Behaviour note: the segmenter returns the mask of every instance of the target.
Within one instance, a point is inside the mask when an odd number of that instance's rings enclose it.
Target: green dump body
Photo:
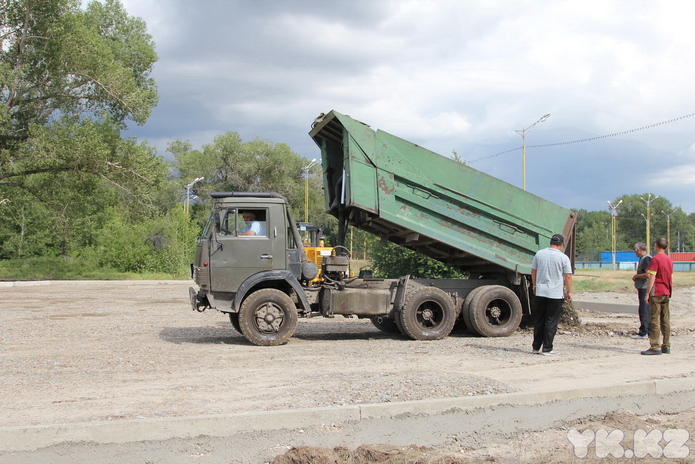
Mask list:
[[[565,237],[565,252],[574,263],[576,213],[463,164],[380,130],[373,130],[368,125],[332,110],[312,128],[310,135],[321,150],[326,208],[328,212],[338,218],[341,224],[340,242],[347,224],[351,225],[465,271],[478,274],[499,273],[530,274],[532,258],[538,250],[547,247],[553,234],[562,233]]]

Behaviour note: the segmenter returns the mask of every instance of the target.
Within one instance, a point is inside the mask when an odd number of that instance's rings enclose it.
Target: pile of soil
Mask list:
[[[344,447],[337,447],[333,449],[305,446],[294,447],[282,455],[277,456],[272,462],[272,464],[401,464],[469,464],[470,460],[443,453],[433,448],[412,445],[405,448],[399,448],[385,444],[375,444],[371,445],[362,445],[352,451]]]

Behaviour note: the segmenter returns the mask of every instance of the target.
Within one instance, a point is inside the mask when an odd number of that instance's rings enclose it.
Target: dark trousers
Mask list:
[[[638,309],[638,313],[640,322],[640,326],[638,330],[638,336],[649,335],[650,314],[650,305],[645,301],[647,290],[646,288],[642,289],[637,289],[638,293],[639,304]]]
[[[562,312],[563,299],[554,299],[536,296],[536,301],[533,349],[547,352],[553,350],[553,341],[556,334],[558,325]]]

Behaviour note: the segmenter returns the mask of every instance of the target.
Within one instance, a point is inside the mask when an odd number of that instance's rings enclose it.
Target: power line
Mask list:
[[[659,126],[669,124],[677,121],[695,116],[695,112],[668,120],[640,127],[611,134],[572,141],[551,143],[552,144],[532,145],[527,145],[527,148],[543,148],[587,142],[623,135],[649,129]],[[517,147],[499,153],[483,157],[467,162],[469,164],[487,159],[493,158],[498,156],[516,151],[522,149],[522,147]]]

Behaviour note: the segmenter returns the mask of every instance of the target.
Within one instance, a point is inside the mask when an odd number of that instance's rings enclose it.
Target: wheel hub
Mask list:
[[[274,305],[268,303],[258,308],[256,312],[256,323],[259,330],[265,333],[277,333],[281,328],[283,320],[283,314],[282,310]]]
[[[500,317],[502,316],[502,312],[501,308],[498,307],[500,306],[494,306],[490,308],[490,316],[495,320],[498,322],[500,321]]]

